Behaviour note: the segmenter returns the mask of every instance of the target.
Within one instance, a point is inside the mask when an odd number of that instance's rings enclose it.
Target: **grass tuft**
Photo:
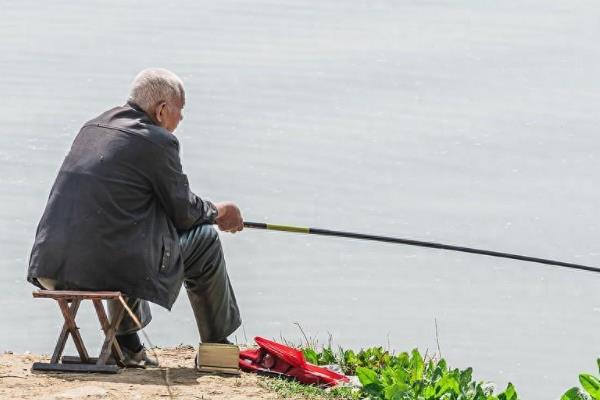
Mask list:
[[[306,385],[293,380],[280,378],[264,377],[260,377],[259,382],[259,386],[272,391],[282,398],[293,399],[316,400],[327,400],[331,399],[344,400],[353,400],[358,398],[353,393],[352,389],[347,387],[341,387],[329,389],[323,389],[319,387],[310,385]]]

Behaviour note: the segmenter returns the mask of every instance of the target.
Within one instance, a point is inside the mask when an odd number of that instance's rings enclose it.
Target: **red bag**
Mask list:
[[[254,372],[266,374],[293,378],[303,383],[329,387],[337,385],[340,382],[349,382],[349,379],[344,375],[306,362],[302,352],[296,349],[259,337],[255,337],[255,341],[259,345],[259,349],[244,350],[240,352],[240,358],[239,365],[241,369],[247,372]]]

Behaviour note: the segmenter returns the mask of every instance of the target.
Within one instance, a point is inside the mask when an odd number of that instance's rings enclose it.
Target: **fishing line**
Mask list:
[[[393,237],[375,235],[315,228],[271,224],[252,222],[244,222],[244,227],[268,230],[329,236],[393,243],[422,247],[433,248],[445,250],[456,251],[495,257],[513,259],[522,261],[538,263],[594,272],[600,272],[600,268],[577,264],[541,258],[508,253],[446,244]]]
[[[122,296],[119,296],[119,301],[142,333],[144,337],[147,341],[154,356],[157,360],[160,367],[160,361],[155,347],[143,328],[141,323],[137,317],[130,308]],[[169,368],[164,366],[164,379],[165,383],[168,393],[170,399],[174,398],[171,387],[170,383],[169,374]]]

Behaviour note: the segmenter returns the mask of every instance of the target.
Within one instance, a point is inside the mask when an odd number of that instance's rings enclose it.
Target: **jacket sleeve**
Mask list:
[[[157,155],[157,159],[152,161],[155,165],[152,182],[154,191],[164,209],[178,230],[186,230],[203,223],[214,223],[217,216],[217,208],[211,201],[201,199],[190,190],[187,177],[183,172],[179,154],[179,143],[175,140],[163,148],[161,153]]]

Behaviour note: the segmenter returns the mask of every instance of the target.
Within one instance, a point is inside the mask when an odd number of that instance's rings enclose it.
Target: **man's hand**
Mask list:
[[[215,221],[221,231],[233,233],[243,230],[243,219],[241,213],[239,209],[234,203],[230,202],[221,202],[219,203],[215,203],[216,208],[217,206],[218,213],[217,217]]]

